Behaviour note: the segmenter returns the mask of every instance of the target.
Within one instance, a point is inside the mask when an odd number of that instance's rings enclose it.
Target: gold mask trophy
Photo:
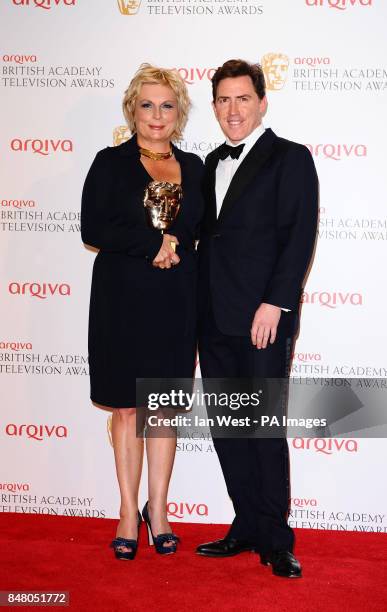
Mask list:
[[[183,194],[181,185],[162,181],[151,181],[148,185],[145,190],[143,201],[149,226],[161,231],[162,234],[169,229],[179,212]],[[171,247],[175,250],[175,243],[171,241]]]

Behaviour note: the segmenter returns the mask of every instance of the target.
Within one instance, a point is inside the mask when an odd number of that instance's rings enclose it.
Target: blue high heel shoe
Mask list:
[[[115,557],[120,560],[134,560],[137,552],[138,544],[138,535],[136,539],[128,539],[120,537],[117,537],[111,542],[110,547],[114,548]],[[142,520],[140,512],[138,510],[138,533],[140,528]],[[131,550],[127,551],[123,551],[122,548],[130,548]]]
[[[154,544],[156,552],[160,554],[172,554],[176,552],[177,548],[177,544],[179,541],[179,537],[172,533],[163,533],[156,536],[153,534],[150,521],[148,510],[148,500],[143,508],[142,515],[144,520],[147,526],[148,530],[148,540],[150,545]],[[168,542],[174,543],[170,546],[165,546],[163,545]]]

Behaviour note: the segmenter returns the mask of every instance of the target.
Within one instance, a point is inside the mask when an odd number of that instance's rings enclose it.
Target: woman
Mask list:
[[[112,434],[117,474],[121,497],[120,516],[116,537],[112,543],[117,559],[131,559],[135,557],[141,516],[138,511],[138,492],[141,475],[144,445],[143,437],[136,437],[136,378],[192,378],[194,371],[195,349],[195,318],[196,263],[195,234],[202,212],[200,186],[203,164],[198,156],[183,152],[170,143],[181,139],[190,104],[185,84],[176,72],[142,64],[125,92],[123,111],[133,137],[117,147],[108,147],[98,153],[86,178],[82,200],[81,229],[83,242],[99,249],[94,265],[91,292],[89,326],[89,358],[92,401],[112,411]],[[167,520],[167,494],[176,448],[176,434],[166,437],[151,436],[146,439],[149,499],[142,514],[153,536],[157,552],[164,554],[175,552],[178,539],[172,532]],[[170,182],[174,190],[182,188],[182,200],[177,216],[165,234],[151,226],[144,203],[144,196],[148,186],[153,180]]]

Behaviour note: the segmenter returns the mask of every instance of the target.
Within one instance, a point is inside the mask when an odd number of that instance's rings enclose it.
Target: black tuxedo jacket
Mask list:
[[[206,158],[204,182],[205,213],[202,225],[199,247],[199,312],[203,317],[208,310],[210,298],[217,327],[226,335],[249,336],[254,313],[262,302],[279,306],[297,312],[302,290],[302,284],[313,250],[316,234],[318,211],[318,180],[313,160],[309,151],[305,146],[277,137],[271,129],[267,129],[248,153],[236,171],[227,192],[218,219],[216,212],[215,179],[218,160],[217,150],[212,151]]]

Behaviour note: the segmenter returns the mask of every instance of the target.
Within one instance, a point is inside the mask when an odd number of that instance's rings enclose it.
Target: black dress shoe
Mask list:
[[[301,565],[291,552],[287,551],[272,551],[274,552],[260,554],[262,564],[272,566],[272,573],[278,576],[290,578],[298,578],[302,577]]]
[[[202,544],[197,547],[196,553],[200,555],[212,557],[226,557],[233,556],[246,551],[255,551],[255,546],[248,542],[231,538],[225,538],[223,539]]]

